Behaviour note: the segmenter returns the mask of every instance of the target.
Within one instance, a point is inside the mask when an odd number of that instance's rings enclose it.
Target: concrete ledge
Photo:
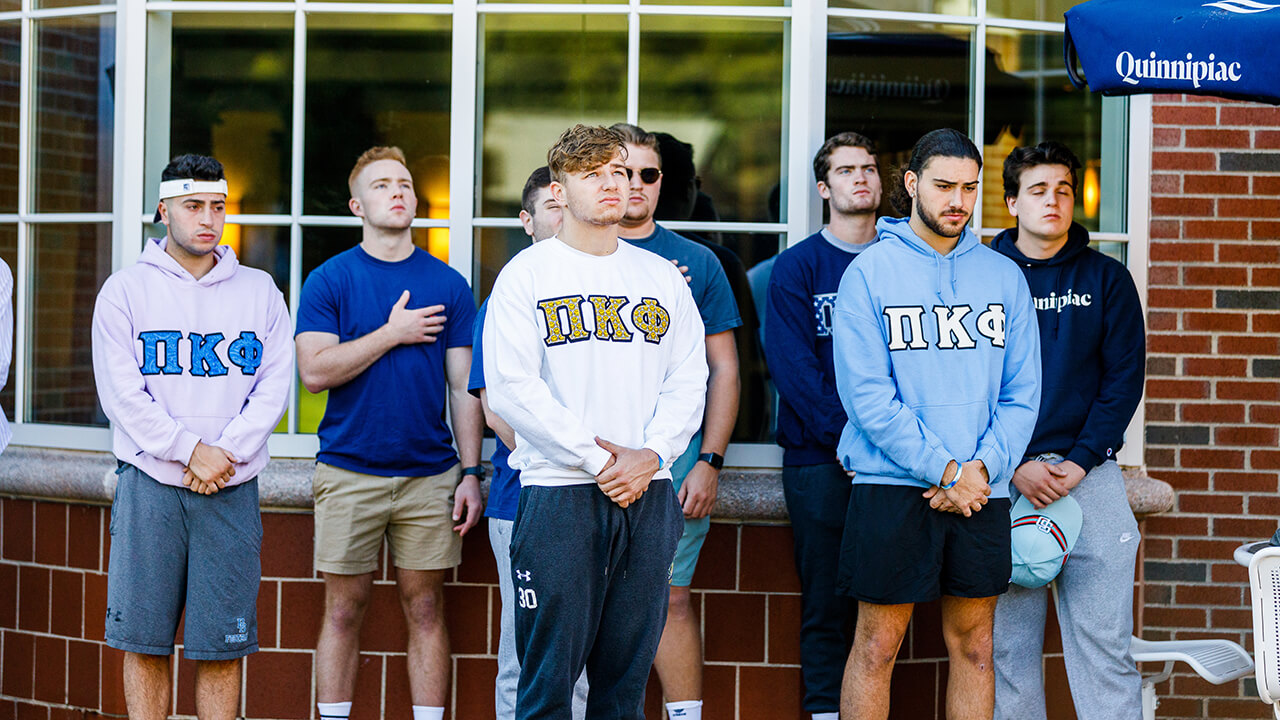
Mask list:
[[[1172,486],[1165,482],[1148,476],[1143,468],[1124,469],[1127,495],[1130,506],[1136,516],[1140,519],[1147,515],[1169,512],[1173,507],[1175,498]]]
[[[8,448],[0,459],[0,494],[95,503],[109,503],[114,493],[116,460],[108,453],[15,446]],[[779,471],[727,469],[722,473],[719,496],[713,516],[725,521],[780,523],[788,522]],[[259,486],[262,508],[282,510],[309,510],[312,506],[311,483],[314,461],[298,459],[274,459],[260,475]],[[1136,469],[1125,472],[1129,502],[1137,516],[1166,512],[1173,507],[1174,495],[1171,486]]]

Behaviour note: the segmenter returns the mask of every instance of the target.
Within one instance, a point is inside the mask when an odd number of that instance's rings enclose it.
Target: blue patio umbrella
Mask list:
[[[1107,96],[1149,93],[1188,93],[1280,104],[1280,51],[1275,46],[1280,33],[1280,4],[1249,0],[1091,0],[1066,11],[1065,60],[1071,81],[1079,88],[1088,87]],[[1077,59],[1084,72],[1084,80],[1077,73]]]

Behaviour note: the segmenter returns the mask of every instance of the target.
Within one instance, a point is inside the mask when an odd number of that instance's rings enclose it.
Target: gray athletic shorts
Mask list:
[[[106,627],[105,636],[108,646],[130,652],[153,655],[172,655],[177,628],[186,608],[183,641],[183,656],[196,660],[223,660],[239,658],[257,651],[256,604],[261,574],[260,553],[262,535],[257,478],[204,497],[186,488],[161,484],[134,466],[122,463],[111,511]]]

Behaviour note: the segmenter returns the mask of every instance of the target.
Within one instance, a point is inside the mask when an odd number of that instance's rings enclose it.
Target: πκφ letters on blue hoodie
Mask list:
[[[883,219],[876,225],[880,240],[851,263],[841,282],[834,314],[835,369],[839,395],[849,416],[837,452],[846,469],[856,471],[855,483],[928,486],[938,483],[950,461],[982,460],[988,471],[994,497],[1008,497],[1008,481],[1022,457],[1034,427],[1039,406],[1040,366],[1038,330],[1030,292],[1020,270],[1011,261],[986,247],[967,228],[950,254],[941,256],[911,230],[906,219]]]

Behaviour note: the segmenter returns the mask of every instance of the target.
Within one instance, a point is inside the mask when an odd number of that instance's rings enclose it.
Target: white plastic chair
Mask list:
[[[1245,649],[1237,643],[1226,639],[1214,639],[1171,641],[1150,641],[1134,636],[1130,642],[1130,653],[1135,663],[1164,661],[1163,670],[1157,674],[1143,676],[1141,689],[1143,720],[1155,720],[1155,711],[1159,703],[1156,693],[1156,685],[1170,678],[1176,662],[1185,662],[1204,679],[1214,684],[1221,684],[1238,679],[1250,673],[1254,668],[1253,660]],[[1052,596],[1056,610],[1059,602],[1057,582],[1051,584]]]
[[[1275,717],[1280,720],[1280,627],[1280,548],[1267,545],[1254,553],[1248,564],[1252,604],[1254,639],[1254,656],[1256,668],[1256,681],[1260,698],[1265,702],[1272,705]]]
[[[1226,639],[1213,639],[1170,641],[1150,641],[1135,637],[1131,637],[1130,652],[1135,662],[1165,662],[1163,670],[1155,675],[1143,675],[1142,688],[1143,715],[1145,720],[1155,720],[1155,710],[1159,703],[1156,694],[1156,685],[1168,679],[1171,675],[1176,662],[1185,662],[1201,677],[1213,684],[1222,684],[1247,675],[1254,669],[1254,663],[1247,651],[1237,643]]]

